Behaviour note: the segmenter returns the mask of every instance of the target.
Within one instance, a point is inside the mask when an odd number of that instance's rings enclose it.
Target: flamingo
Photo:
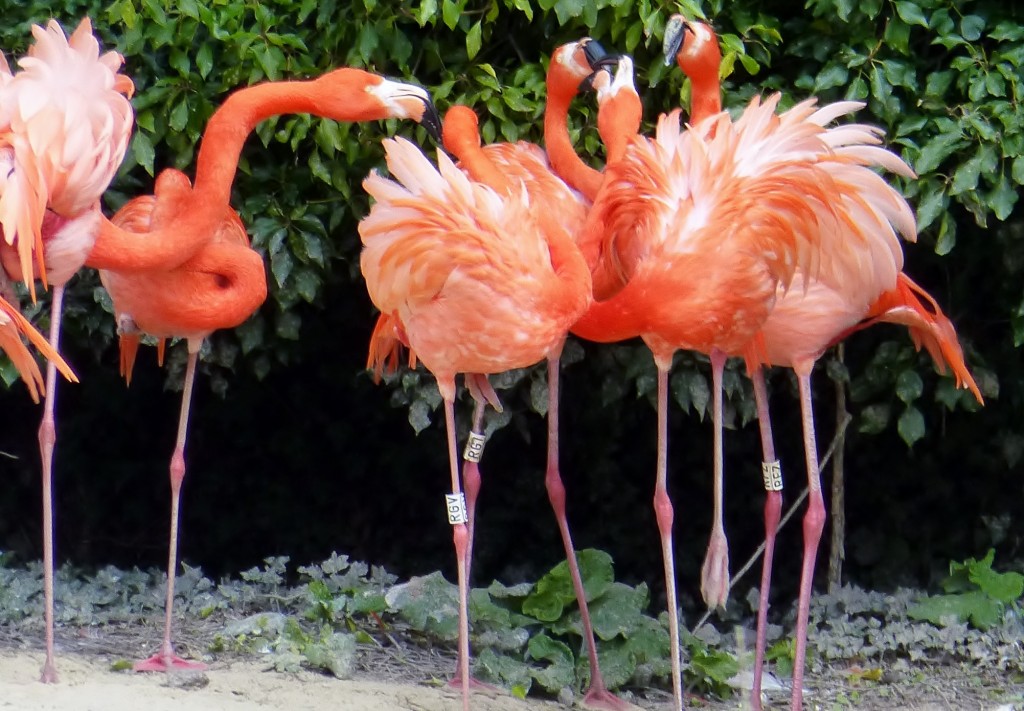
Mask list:
[[[130,78],[118,72],[124,60],[116,51],[101,54],[89,18],[83,18],[69,39],[59,24],[51,19],[45,27],[32,25],[34,43],[18,62],[20,70],[12,73],[5,59],[0,55],[0,176],[0,225],[5,239],[0,240],[0,261],[9,278],[25,282],[35,302],[35,277],[53,286],[48,354],[58,353],[63,294],[67,281],[81,267],[99,232],[101,197],[123,159],[133,125],[133,113],[128,99],[135,88]],[[54,658],[53,619],[53,533],[52,468],[56,439],[55,410],[57,369],[68,375],[67,366],[50,357],[47,365],[45,402],[39,433],[41,458],[46,656],[40,679],[47,684],[59,680]]]
[[[455,375],[466,372],[471,393],[480,400],[491,392],[485,376],[558,358],[569,327],[589,305],[591,289],[590,273],[564,224],[547,218],[543,205],[488,153],[464,154],[463,163],[472,162],[469,172],[483,182],[474,182],[440,151],[436,169],[414,145],[402,139],[385,140],[388,167],[396,182],[372,172],[363,185],[376,202],[358,227],[364,246],[360,264],[372,302],[400,328],[400,336],[435,377],[445,408],[452,490],[456,501],[462,496],[457,459],[454,413]],[[464,515],[451,518],[457,562],[460,609],[459,655],[464,710],[469,708],[469,680],[467,552],[468,534]],[[477,117],[467,106],[451,107],[444,121],[445,144],[450,150],[456,140],[479,143]]]
[[[425,89],[356,69],[341,68],[307,81],[268,82],[234,91],[209,120],[199,152],[194,186],[180,171],[164,170],[156,180],[155,195],[133,199],[110,221],[105,221],[87,263],[100,269],[101,278],[112,298],[121,335],[121,371],[129,380],[141,331],[161,338],[182,337],[188,341],[188,357],[176,445],[170,460],[171,507],[164,635],[159,652],[135,664],[136,671],[161,671],[177,668],[203,668],[202,664],[177,657],[171,639],[181,483],[185,474],[184,453],[194,373],[202,340],[215,329],[236,327],[263,303],[267,289],[261,257],[250,248],[244,227],[229,204],[232,183],[243,144],[257,123],[276,114],[304,112],[336,120],[361,121],[389,118],[411,118],[436,133],[440,121]]]
[[[500,189],[508,189],[507,180],[493,173],[496,168],[522,185],[534,201],[546,206],[574,237],[580,232],[586,212],[601,180],[601,173],[586,166],[573,150],[567,127],[568,108],[580,85],[600,65],[605,52],[597,42],[586,38],[559,46],[552,55],[547,76],[548,99],[545,111],[545,137],[547,156],[536,146],[525,142],[493,144],[481,148],[475,129],[467,130],[457,111],[452,120],[453,130],[446,119],[445,146],[470,176]],[[620,709],[628,706],[607,689],[599,664],[591,619],[565,511],[565,491],[558,468],[558,396],[559,358],[554,353],[548,362],[549,409],[548,416],[548,451],[545,483],[561,536],[581,615],[582,634],[590,668],[590,681],[583,700],[586,705],[597,708]],[[478,466],[484,437],[480,433],[484,406],[487,401],[497,402],[496,396],[476,398],[471,438],[482,444],[475,452],[467,447],[462,472],[467,517],[466,574],[468,581],[472,560],[476,502],[482,482]],[[397,363],[397,347],[405,337],[396,337],[403,330],[392,314],[382,313],[372,337],[368,368],[393,370]],[[451,683],[461,684],[461,670],[457,672]],[[580,185],[580,192],[574,192],[565,184]],[[456,670],[463,668],[460,659]]]
[[[810,280],[798,273],[790,290],[779,289],[776,304],[760,332],[763,363],[793,368],[799,378],[811,497],[804,531],[812,534],[805,543],[804,561],[814,556],[825,514],[817,468],[810,394],[810,374],[824,351],[853,331],[883,320],[907,325],[917,348],[925,344],[940,372],[950,367],[959,386],[969,388],[980,403],[983,399],[967,368],[953,327],[933,298],[899,270],[894,289],[887,269],[860,273],[857,299],[829,280]],[[680,68],[691,80],[691,123],[696,125],[721,111],[719,72],[721,57],[714,31],[707,25],[675,14],[665,27],[664,50],[666,64],[675,58]],[[766,493],[764,515],[766,536],[758,612],[752,705],[759,710],[761,705],[761,674],[765,652],[768,602],[775,539],[781,511],[781,475],[774,448],[763,369],[756,361],[751,368],[762,443]],[[910,207],[892,192],[886,200],[904,237],[912,242],[917,235]],[[914,177],[910,167],[876,154],[881,164],[906,177]],[[802,685],[803,656],[801,652],[793,687],[795,709]],[[806,620],[810,586],[807,582],[807,601],[803,601],[803,578],[798,619]],[[704,571],[716,571],[716,551],[710,546]],[[728,568],[718,579],[720,596],[728,595]],[[872,207],[885,214],[886,206],[878,200],[883,194],[872,194]],[[716,502],[715,532],[722,533],[720,502]],[[797,632],[799,646],[806,635],[806,627]],[[836,199],[851,200],[853,194],[840,194]],[[902,270],[902,251],[894,259]],[[842,164],[826,163],[836,169]],[[836,171],[837,180],[845,177]]]
[[[601,230],[601,260],[619,279],[619,290],[593,305],[572,330],[585,338],[604,341],[640,334],[653,353],[658,370],[659,440],[655,504],[665,562],[676,704],[682,703],[671,535],[672,507],[667,492],[667,377],[674,351],[681,348],[706,353],[711,358],[715,390],[715,482],[722,481],[721,403],[720,384],[727,353],[742,353],[756,359],[756,337],[775,304],[779,287],[790,288],[797,274],[854,274],[865,260],[883,263],[898,244],[888,220],[894,211],[875,212],[860,203],[885,202],[886,183],[861,164],[881,163],[873,134],[857,126],[823,128],[833,119],[859,107],[850,101],[816,109],[811,101],[777,115],[778,94],[764,100],[754,99],[736,122],[720,113],[692,130],[681,130],[678,110],[661,117],[654,140],[632,135],[621,159],[608,162],[604,184],[588,220],[589,229]],[[864,174],[840,183],[826,165],[830,161],[861,168]],[[632,64],[624,57],[614,83],[632,92]],[[859,199],[835,201],[836,189],[861,194]],[[881,243],[869,230],[884,224]],[[872,227],[857,226],[862,219]]]

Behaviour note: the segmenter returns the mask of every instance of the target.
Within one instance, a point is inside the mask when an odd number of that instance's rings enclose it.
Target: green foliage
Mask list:
[[[740,670],[739,662],[734,656],[723,650],[712,647],[697,636],[684,631],[681,639],[689,653],[689,663],[684,670],[687,685],[701,693],[711,693],[726,699],[732,695],[733,689],[728,683]]]
[[[525,694],[535,685],[554,695],[567,688],[577,695],[586,684],[589,670],[586,653],[582,646],[582,629],[567,563],[561,562],[535,583],[509,587],[496,583],[470,591],[470,610],[476,671],[483,676]],[[606,552],[587,549],[578,552],[577,559],[586,592],[603,673],[609,688],[617,688],[639,679],[664,678],[669,672],[667,631],[662,623],[645,613],[650,597],[645,584],[634,588],[614,580],[611,557]],[[437,572],[394,587],[388,594],[389,609],[416,631],[451,642],[457,638],[457,588],[443,579]]]
[[[913,619],[925,620],[937,625],[948,625],[951,620],[957,622],[968,622],[978,629],[985,630],[999,623],[1007,607],[1017,610],[1017,604],[1024,592],[1024,576],[1016,572],[997,573],[992,567],[995,551],[991,549],[981,561],[970,557],[965,563],[950,562],[950,574],[942,583],[946,594],[926,597],[908,611]]]

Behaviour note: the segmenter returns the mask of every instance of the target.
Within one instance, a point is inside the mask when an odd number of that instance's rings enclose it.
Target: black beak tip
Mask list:
[[[440,143],[442,139],[441,129],[442,127],[440,115],[434,103],[428,99],[425,102],[425,109],[422,117],[420,123],[431,137],[436,141]]]
[[[608,55],[603,46],[595,40],[589,39],[583,46],[585,56],[592,69],[598,69],[597,63],[603,60]]]
[[[663,43],[663,55],[666,66],[670,66],[681,48],[684,37],[687,30],[687,22],[681,15],[673,15],[666,25]]]

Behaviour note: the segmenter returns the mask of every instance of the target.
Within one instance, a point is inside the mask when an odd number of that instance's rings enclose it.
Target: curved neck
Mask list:
[[[555,173],[592,202],[599,191],[603,178],[601,172],[587,165],[575,151],[568,129],[568,112],[574,94],[556,87],[549,70],[548,81],[548,95],[544,117],[544,139],[549,160]]]
[[[242,148],[249,135],[260,122],[275,115],[290,113],[317,113],[318,104],[315,80],[304,81],[267,82],[238,90],[229,95],[220,108],[210,117],[199,148],[195,180],[195,191],[210,195],[222,204],[227,204]]]
[[[609,165],[616,163],[622,158],[630,139],[638,134],[642,117],[642,104],[636,91],[621,90],[600,105],[598,120],[599,132],[606,146]]]
[[[481,146],[475,114],[466,106],[452,106],[446,115],[443,124],[443,142],[445,150],[455,156],[464,170],[476,181],[484,184],[502,193],[508,194],[512,189],[513,184],[486,154]]]

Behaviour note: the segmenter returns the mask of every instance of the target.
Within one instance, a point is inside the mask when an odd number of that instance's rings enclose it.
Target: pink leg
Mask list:
[[[53,589],[54,565],[52,480],[52,467],[56,438],[55,419],[54,415],[56,399],[56,366],[50,360],[47,365],[44,411],[38,434],[40,447],[42,471],[43,545],[44,569],[44,605],[46,656],[40,679],[42,683],[55,683],[59,681],[54,658],[54,593]],[[63,285],[54,285],[52,293],[51,316],[49,342],[54,351],[59,352],[60,323],[62,312]]]
[[[548,358],[548,452],[545,482],[550,502],[559,527],[574,588],[580,611],[583,630],[583,641],[587,650],[590,667],[590,684],[583,701],[583,705],[590,708],[607,709],[611,711],[628,709],[630,705],[608,691],[599,667],[594,635],[585,593],[567,520],[565,506],[565,491],[559,470],[559,437],[558,414],[559,392],[559,358]]]
[[[709,608],[724,607],[728,597],[730,581],[729,570],[728,543],[724,532],[723,517],[723,485],[724,481],[723,462],[723,396],[722,379],[726,358],[726,354],[714,348],[710,355],[713,379],[714,461],[713,525],[705,560],[702,567],[701,588],[702,595]]]
[[[459,668],[457,673],[461,678],[463,711],[469,711],[469,695],[470,683],[469,660],[468,593],[467,567],[468,533],[466,523],[454,523],[453,528],[453,541],[456,553],[459,596]],[[451,396],[444,397],[445,411],[452,489],[453,494],[462,495],[459,476],[454,413],[454,383],[451,383]],[[445,396],[446,387],[441,393]]]
[[[780,477],[777,488],[765,475],[766,499],[764,509],[765,542],[758,612],[753,686],[752,691],[752,711],[761,711],[761,695],[762,673],[766,647],[767,613],[769,606],[768,600],[771,581],[774,549],[777,530],[780,519],[782,498]],[[768,406],[768,398],[763,369],[759,368],[752,375],[763,454],[763,469],[770,470],[778,465],[776,458]]]
[[[680,640],[672,536],[674,512],[667,488],[667,421],[668,399],[668,374],[671,361],[667,363],[657,362],[658,368],[658,445],[656,486],[654,498],[654,506],[661,542],[664,564],[667,606],[670,630],[670,648],[675,711],[680,711],[683,706],[683,693],[681,673]]]
[[[482,483],[482,478],[480,474],[478,459],[464,457],[462,476],[466,503],[467,533],[466,556],[466,578],[468,587],[470,579],[475,528],[475,511],[476,503]],[[483,419],[486,402],[477,401],[474,410],[472,433],[483,434]],[[460,650],[455,674],[448,684],[452,686],[462,686],[462,672],[463,664]],[[470,677],[469,684],[471,688],[495,690],[495,687]]]
[[[804,674],[809,609],[817,550],[824,524],[825,510],[822,496],[814,430],[810,378],[810,372],[802,375],[798,374],[809,492],[808,507],[803,523],[804,543],[803,559],[798,608],[791,709],[797,711],[802,708],[802,682]]]
[[[176,447],[172,455],[170,466],[171,506],[169,548],[165,610],[165,632],[160,651],[149,658],[135,663],[134,671],[168,671],[172,669],[206,669],[206,664],[185,660],[175,654],[171,639],[172,618],[177,557],[178,528],[180,493],[181,486],[185,473],[184,452],[196,364],[198,357],[198,345],[194,351],[190,341],[180,415]]]

